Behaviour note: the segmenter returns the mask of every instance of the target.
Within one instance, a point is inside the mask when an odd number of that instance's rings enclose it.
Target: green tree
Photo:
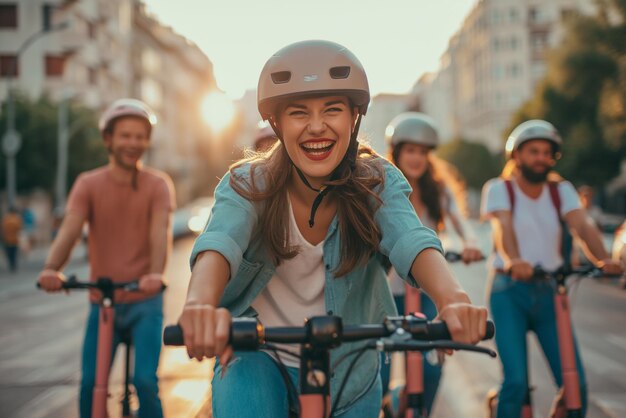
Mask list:
[[[492,155],[485,145],[460,139],[456,139],[438,147],[436,152],[437,156],[447,161],[455,166],[459,171],[463,177],[468,187],[479,190],[488,179],[495,177],[499,174],[501,164],[498,157]]]
[[[568,19],[562,45],[549,52],[547,76],[537,87],[533,97],[516,112],[506,133],[505,138],[520,122],[535,118],[548,120],[556,126],[564,140],[563,158],[558,163],[557,170],[567,178],[576,183],[585,183],[601,186],[618,173],[620,162],[626,155],[626,0],[597,0],[598,12],[592,16],[575,15]]]
[[[50,193],[54,191],[57,165],[58,105],[45,96],[35,102],[19,94],[15,99],[16,130],[20,133],[22,140],[22,146],[16,157],[17,194],[27,193],[35,189],[42,189]],[[105,164],[107,160],[107,153],[103,146],[97,126],[96,117],[92,110],[76,104],[70,104],[69,119],[70,130],[68,168],[68,190],[80,172]],[[6,183],[6,159],[3,154],[0,158],[0,188],[4,190]],[[0,119],[0,134],[6,130],[6,101]]]

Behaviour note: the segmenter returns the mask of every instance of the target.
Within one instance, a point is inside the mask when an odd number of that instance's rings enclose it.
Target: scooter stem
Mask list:
[[[102,303],[99,312],[98,340],[97,355],[96,353],[97,362],[94,391],[93,392],[92,415],[93,418],[107,418],[108,381],[111,362],[114,324],[114,310],[111,304]]]
[[[570,315],[569,300],[566,288],[564,284],[559,284],[555,296],[555,307],[557,323],[558,337],[565,402],[568,411],[580,411],[582,408],[578,371],[576,365],[574,342]]]

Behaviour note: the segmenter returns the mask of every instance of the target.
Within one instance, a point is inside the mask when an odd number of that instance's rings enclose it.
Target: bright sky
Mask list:
[[[417,79],[426,71],[434,71],[438,68],[439,58],[446,48],[449,39],[460,27],[464,18],[478,0],[318,0],[312,1],[280,0],[143,0],[163,24],[171,26],[179,33],[196,43],[206,54],[213,63],[218,86],[232,98],[239,98],[246,89],[255,89],[259,74],[266,60],[277,50],[293,42],[308,39],[328,39],[348,47],[362,62],[367,72],[372,93],[404,93],[409,91]]]

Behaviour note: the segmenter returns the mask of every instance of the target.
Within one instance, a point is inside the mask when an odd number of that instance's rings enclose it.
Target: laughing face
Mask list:
[[[412,183],[420,179],[426,171],[428,167],[428,156],[432,148],[420,144],[408,143],[409,142],[399,145],[402,147],[398,156],[398,167],[403,173]]]
[[[105,135],[105,144],[114,163],[119,167],[128,170],[134,170],[137,166],[141,158],[149,145],[149,129],[147,123],[142,119],[134,117],[123,117],[116,121],[113,130],[110,134]]]
[[[317,182],[322,182],[328,180],[335,169],[341,162],[346,154],[357,115],[356,110],[350,108],[348,99],[343,96],[327,96],[314,98],[297,99],[287,103],[280,111],[277,118],[278,126],[282,134],[286,150],[294,165],[300,169],[308,178]]]

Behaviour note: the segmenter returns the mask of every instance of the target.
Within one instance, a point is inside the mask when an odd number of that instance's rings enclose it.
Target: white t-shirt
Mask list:
[[[561,252],[561,226],[550,193],[548,184],[544,185],[542,192],[537,199],[532,199],[521,191],[513,179],[512,183],[515,199],[513,214],[513,226],[515,233],[520,257],[534,266],[539,265],[548,270],[553,270],[561,266],[563,262]],[[510,199],[503,179],[497,178],[487,182],[483,188],[481,207],[482,217],[489,218],[493,212],[503,210],[511,210]],[[561,218],[573,210],[581,208],[579,198],[572,184],[566,181],[561,181],[558,186],[558,190],[561,202]],[[491,263],[495,269],[504,269],[504,262],[495,248]]]
[[[283,260],[265,288],[253,301],[252,306],[256,311],[261,322],[265,327],[286,326],[303,326],[305,318],[316,316],[326,315],[324,294],[325,284],[325,272],[323,260],[323,241],[314,246],[302,236],[296,223],[291,204],[289,201],[290,227],[289,245],[300,246],[300,251],[293,259]],[[284,364],[291,367],[299,367],[299,361],[292,356],[278,353]],[[292,345],[277,345],[283,348],[298,354],[299,347]]]

